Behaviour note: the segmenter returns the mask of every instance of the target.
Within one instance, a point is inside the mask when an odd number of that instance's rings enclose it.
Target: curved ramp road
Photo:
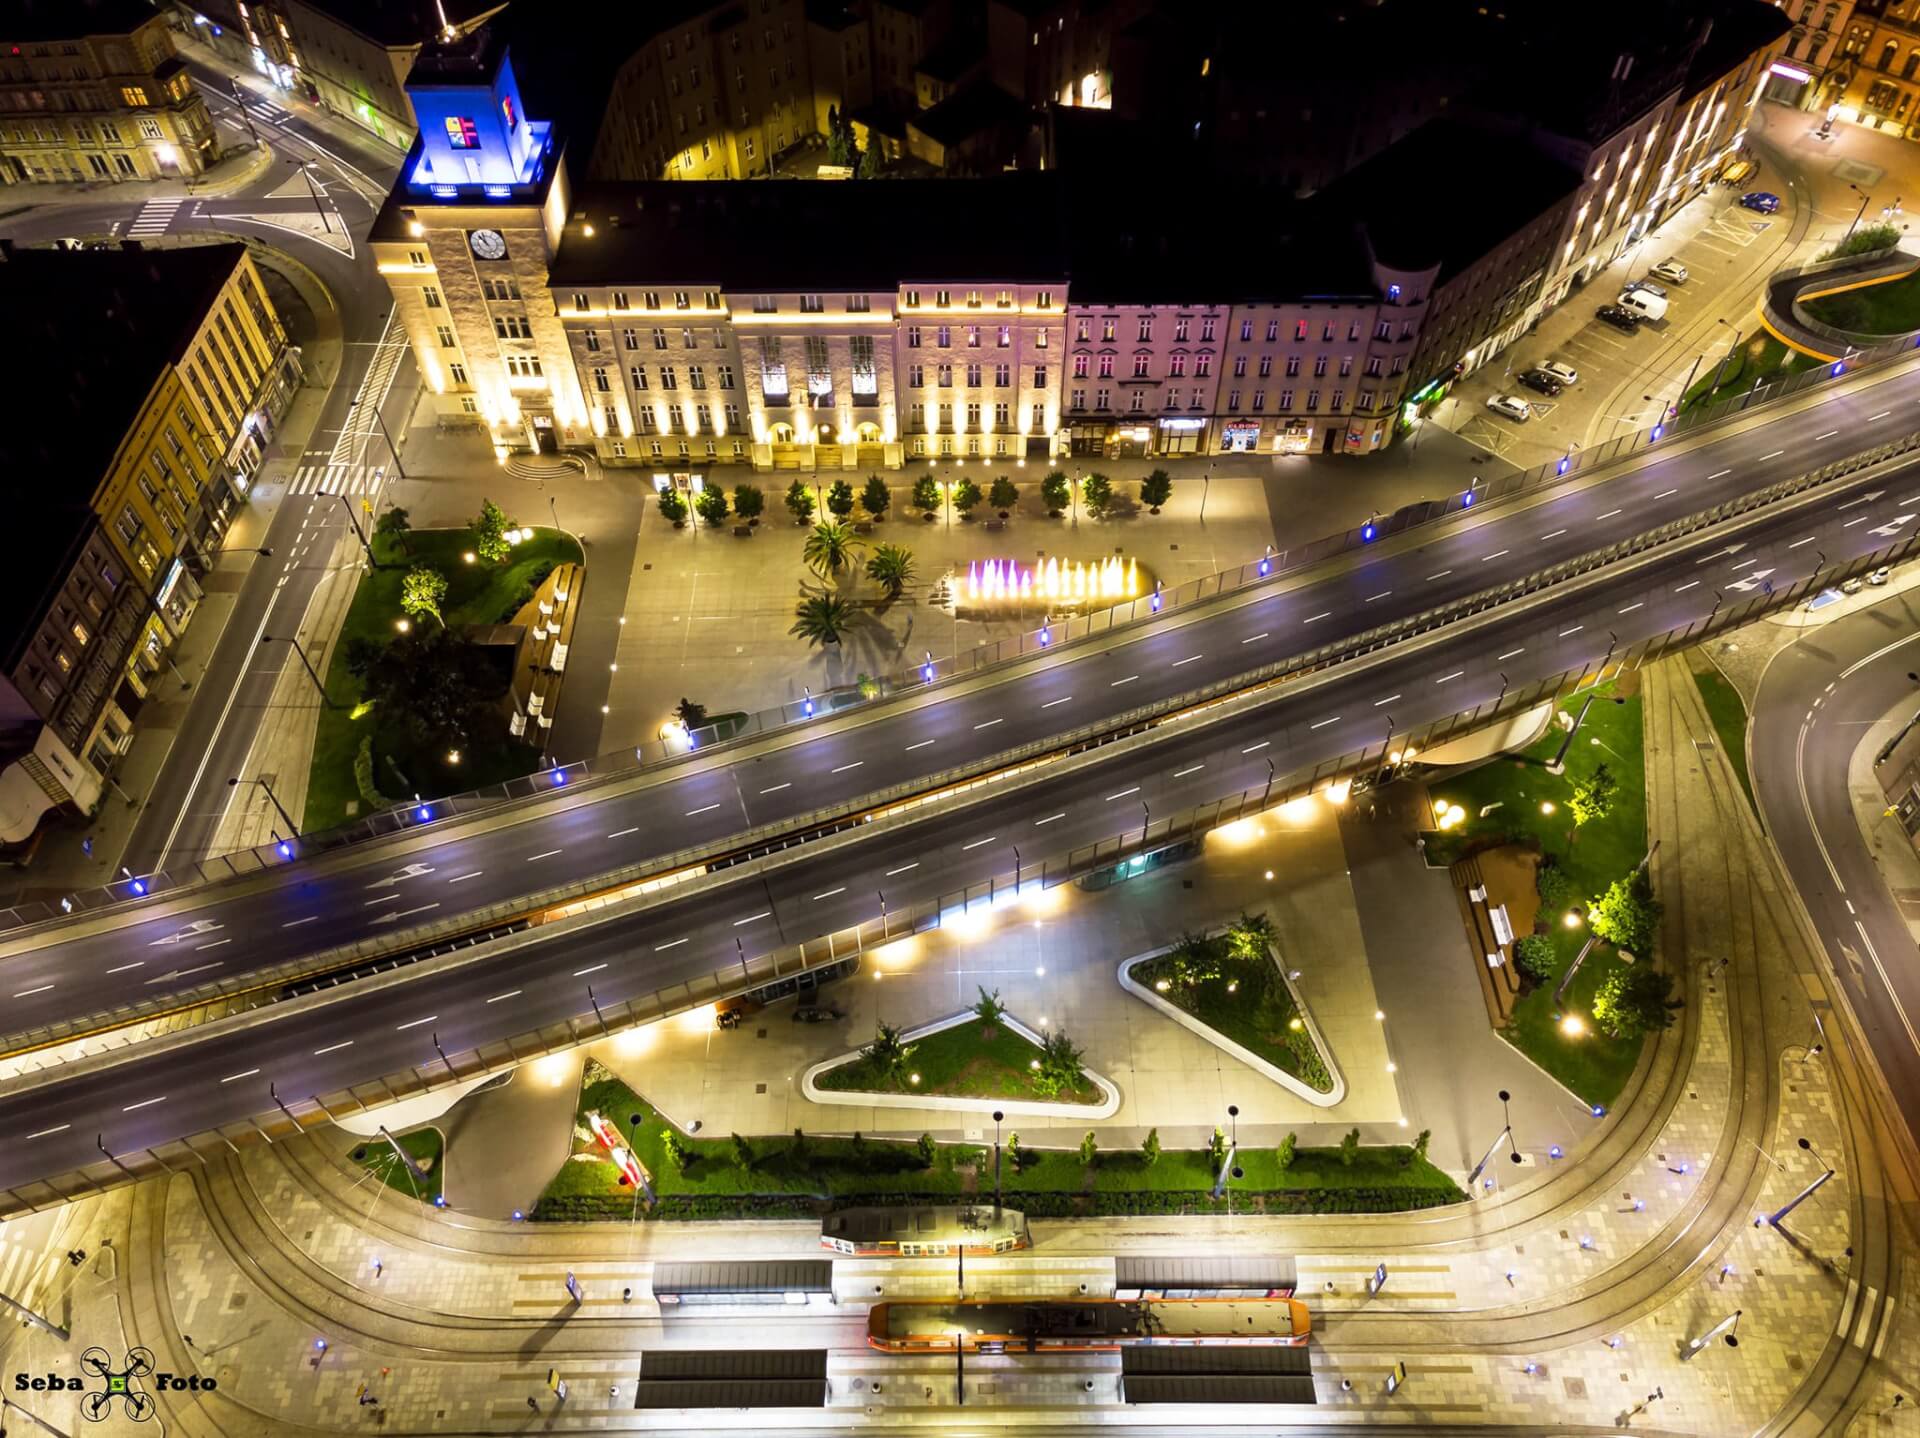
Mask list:
[[[840,927],[879,917],[882,899],[898,908],[1013,872],[1016,844],[1026,860],[1115,835],[1145,818],[1265,785],[1271,763],[1283,774],[1384,740],[1390,718],[1401,732],[1495,699],[1506,676],[1515,688],[1600,663],[1616,633],[1620,649],[1706,617],[1719,591],[1734,596],[1806,576],[1819,552],[1830,567],[1874,553],[1920,522],[1920,456],[1829,487],[1796,508],[1771,509],[1728,535],[1699,536],[1613,566],[1570,590],[1557,590],[1280,690],[1270,702],[1214,724],[1170,727],[1155,741],[1015,787],[987,791],[973,804],[792,851],[782,863],[741,866],[731,882],[633,911],[552,942],[532,942],[376,992],[347,986],[336,1001],[159,1053],[137,1045],[122,1064],[65,1078],[59,1068],[13,1083],[0,1100],[0,1187],[97,1162],[97,1134],[117,1153],[271,1110],[269,1081],[291,1102],[436,1060],[435,1037],[450,1053],[588,1012],[587,984],[604,1007]],[[1023,679],[1082,693],[1087,672],[1106,685],[1146,676],[1114,653]],[[1310,621],[1298,595],[1276,594],[1221,620],[1290,634]],[[395,882],[410,906],[450,885],[460,870],[427,860],[426,871]],[[825,738],[799,751],[820,771],[844,739]],[[1476,542],[1472,532],[1447,537],[1413,559]],[[1195,641],[1165,631],[1129,649]],[[1153,652],[1164,672],[1185,652],[1171,646]],[[700,781],[732,786],[733,774]]]
[[[1920,428],[1920,369],[1908,369],[1826,397],[1806,410],[1635,466],[1590,488],[1522,508],[1493,508],[1434,531],[1426,544],[1361,563],[1349,571],[1284,585],[1247,602],[1191,611],[1107,648],[1069,647],[974,690],[933,690],[927,701],[885,707],[866,720],[713,769],[688,769],[637,789],[595,788],[526,810],[510,824],[476,833],[477,820],[450,828],[446,841],[400,856],[376,846],[324,867],[290,866],[278,887],[244,892],[213,889],[179,913],[145,918],[139,909],[84,931],[62,926],[0,944],[0,1034],[10,1034],[247,972],[250,968],[448,917],[795,816],[1073,729],[1523,576]],[[1585,640],[1564,646],[1580,629],[1535,618],[1525,636],[1492,651],[1505,669],[1526,653],[1536,678],[1605,652],[1606,616],[1594,615]],[[1378,740],[1389,717],[1405,729],[1413,713],[1395,710],[1387,692],[1365,700],[1371,720],[1341,708],[1316,717],[1343,727],[1315,736],[1335,753]],[[1919,482],[1852,512],[1840,538],[1866,538],[1896,497],[1920,503]],[[1779,573],[1807,574],[1818,552],[1837,562],[1840,547],[1811,541],[1780,556]],[[1643,634],[1662,607],[1621,617]],[[1446,691],[1449,710],[1471,707],[1458,688]]]

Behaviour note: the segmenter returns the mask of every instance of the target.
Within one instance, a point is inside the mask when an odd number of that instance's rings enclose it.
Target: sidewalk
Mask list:
[[[33,184],[8,193],[26,197],[30,203],[17,208],[51,207],[74,202],[88,203],[115,202],[138,203],[164,199],[208,199],[236,195],[272,169],[274,154],[270,144],[242,140],[230,147],[220,160],[197,176],[153,180],[127,179]],[[17,207],[6,206],[4,211],[11,214]]]

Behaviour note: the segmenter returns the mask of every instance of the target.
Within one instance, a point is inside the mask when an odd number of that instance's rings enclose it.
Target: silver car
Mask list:
[[[1561,360],[1546,360],[1533,367],[1568,386],[1574,386],[1578,380],[1578,373],[1575,368]]]
[[[1650,274],[1655,278],[1675,285],[1685,285],[1689,277],[1689,272],[1686,266],[1673,257],[1669,257],[1651,268]]]
[[[1527,401],[1516,396],[1497,393],[1486,401],[1487,408],[1504,417],[1523,422],[1531,419],[1532,407]]]

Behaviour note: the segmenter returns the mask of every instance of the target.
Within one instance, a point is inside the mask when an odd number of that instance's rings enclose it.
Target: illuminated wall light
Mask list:
[[[698,433],[699,427],[698,418],[699,414],[698,405],[692,399],[682,402],[682,416],[686,432],[691,435]]]
[[[670,410],[667,404],[663,402],[656,402],[652,407],[657,431],[662,434],[668,433],[671,427],[670,418]]]
[[[757,406],[752,406],[749,412],[750,427],[753,438],[756,443],[768,443],[768,427],[764,412]]]

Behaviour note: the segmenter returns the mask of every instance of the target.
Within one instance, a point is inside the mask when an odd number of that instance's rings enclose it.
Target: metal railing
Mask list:
[[[301,979],[357,968],[388,955],[399,965],[478,941],[474,936],[561,906],[640,886],[660,891],[725,868],[844,832],[881,811],[952,796],[983,785],[1014,782],[1037,766],[1124,739],[1181,714],[1310,675],[1574,580],[1607,566],[1920,449],[1920,431],[1523,577],[1375,627],[1367,631],[1077,728],[714,842],[656,856],[395,934],[364,939],[263,968],[0,1037],[0,1056],[38,1049],[204,1007],[206,1018],[223,1016],[237,997],[253,996],[252,1008],[274,1000],[280,989]]]
[[[899,939],[936,928],[974,907],[1049,888],[1198,838],[1235,820],[1327,789],[1343,780],[1390,781],[1406,771],[1389,756],[1410,747],[1421,751],[1503,722],[1538,704],[1601,685],[1676,650],[1745,625],[1764,614],[1798,605],[1832,585],[1911,556],[1920,545],[1920,536],[1913,536],[1770,593],[1757,593],[1736,606],[1717,605],[1708,616],[1639,642],[1591,670],[1582,667],[1503,694],[1491,702],[1410,729],[1381,744],[1342,754],[1241,791],[901,909],[882,912],[881,917],[616,1004],[601,1006],[583,990],[587,1003],[573,1018],[440,1056],[439,1064],[416,1066],[326,1094],[307,1095],[241,1120],[149,1148],[115,1154],[102,1146],[102,1160],[79,1169],[0,1190],[0,1217],[32,1211],[147,1178],[263,1141],[456,1084],[470,1082],[548,1055],[865,954]]]

